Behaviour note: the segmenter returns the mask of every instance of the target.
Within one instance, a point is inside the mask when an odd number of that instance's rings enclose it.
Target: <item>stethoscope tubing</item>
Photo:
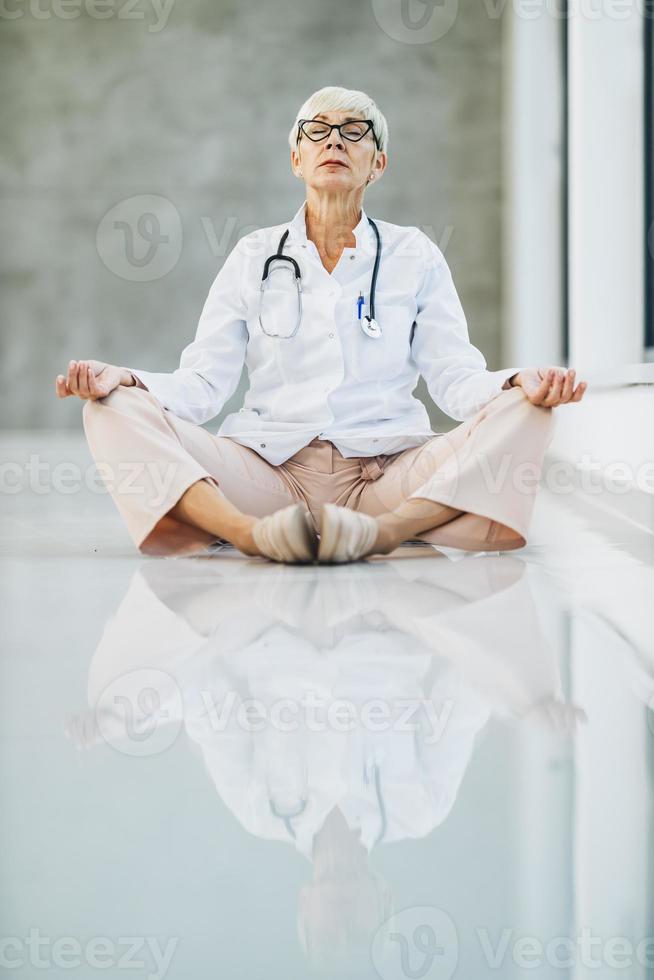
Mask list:
[[[283,249],[289,234],[289,229],[286,229],[280,239],[276,254],[269,256],[265,262],[262,277],[260,291],[263,293],[265,283],[268,277],[271,263],[275,261],[282,261],[291,263],[294,273],[298,299],[298,320],[293,330],[289,335],[267,334],[261,322],[261,317],[259,313],[259,323],[265,334],[283,339],[289,339],[296,334],[300,326],[302,318],[302,299],[301,272],[298,262],[293,257],[283,254]],[[381,336],[381,330],[375,320],[375,293],[382,248],[379,230],[372,218],[368,217],[369,224],[373,227],[376,238],[376,252],[370,288],[369,313],[365,317],[369,325],[369,330],[363,329],[366,334],[375,338]]]
[[[387,816],[384,802],[379,765],[375,762],[364,767],[364,782],[369,783],[372,775],[380,819],[380,827],[373,844],[374,847],[383,840],[387,831]],[[273,816],[283,822],[290,837],[296,839],[296,832],[292,825],[293,820],[303,815],[309,802],[306,793],[302,795],[296,807],[285,812],[281,811],[271,797],[269,788],[268,795],[269,807]]]

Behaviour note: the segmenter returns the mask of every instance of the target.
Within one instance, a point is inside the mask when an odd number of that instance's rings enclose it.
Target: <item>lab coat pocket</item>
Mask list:
[[[353,326],[352,371],[357,379],[363,381],[382,381],[394,379],[405,370],[410,356],[410,344],[411,330],[414,318],[413,310],[408,304],[387,302],[377,300],[375,304],[375,317],[382,331],[381,336],[377,338],[370,337],[364,333],[358,320]]]
[[[274,356],[276,367],[282,381],[288,384],[304,383],[320,377],[326,367],[325,333],[324,314],[321,307],[322,296],[306,287],[302,294],[302,315],[299,327],[293,336],[284,336],[268,341],[274,348]],[[289,313],[288,324],[292,320]]]

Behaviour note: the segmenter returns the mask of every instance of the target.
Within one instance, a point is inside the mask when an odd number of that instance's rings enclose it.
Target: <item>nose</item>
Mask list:
[[[327,146],[328,148],[337,147],[344,150],[344,143],[342,138],[340,134],[337,130],[332,130],[332,132],[328,138]]]

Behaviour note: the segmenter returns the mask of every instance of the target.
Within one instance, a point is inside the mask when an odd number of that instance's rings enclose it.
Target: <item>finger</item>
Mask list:
[[[90,364],[87,364],[86,367],[85,377],[85,381],[88,397],[91,398],[93,394],[93,390],[92,386],[94,382],[95,375],[94,370]]]
[[[56,379],[56,392],[57,396],[61,398],[69,396],[71,394],[67,387],[65,379],[63,375],[58,375]]]
[[[553,407],[558,403],[560,398],[563,378],[562,374],[559,370],[555,370],[553,378],[549,392],[544,400],[542,404],[546,407]]]
[[[539,385],[531,391],[528,394],[530,400],[533,404],[542,405],[549,391],[553,375],[552,369],[544,369],[542,373],[542,379]]]
[[[584,394],[587,389],[587,382],[580,382],[572,396],[571,401],[576,402],[580,401]]]
[[[560,383],[560,391],[557,400],[554,404],[560,404],[567,403],[570,399],[572,392],[572,377],[574,373],[574,369],[562,370],[564,371],[559,371],[558,376]]]
[[[564,382],[565,380],[565,371],[556,368],[552,385],[550,392],[550,396],[558,403],[560,400]]]
[[[82,398],[86,399],[89,395],[88,384],[88,367],[85,361],[79,361],[79,368],[78,395]]]
[[[569,369],[565,372],[561,395],[561,402],[568,402],[572,396],[574,388],[575,374],[576,374],[575,369]]]
[[[69,363],[69,367],[67,381],[67,385],[72,394],[78,394],[78,365],[76,361],[72,360]]]

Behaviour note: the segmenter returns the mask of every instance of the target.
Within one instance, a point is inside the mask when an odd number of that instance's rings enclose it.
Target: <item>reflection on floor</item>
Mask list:
[[[135,553],[109,500],[88,490],[41,494],[32,486],[6,495],[1,538],[4,618],[2,744],[4,902],[2,964],[14,977],[124,975],[163,978],[411,978],[615,977],[646,978],[654,969],[652,890],[654,700],[653,537],[627,522],[595,521],[569,496],[539,495],[530,545],[518,552],[475,554],[434,549],[337,567],[291,567],[229,554],[170,560],[145,559]],[[79,444],[65,439],[47,446],[52,460],[75,457]]]

